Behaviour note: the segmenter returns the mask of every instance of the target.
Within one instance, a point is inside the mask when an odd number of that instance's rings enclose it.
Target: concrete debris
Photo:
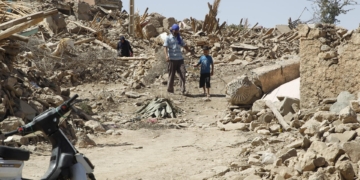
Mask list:
[[[241,145],[242,151],[240,155],[242,159],[229,165],[213,166],[211,170],[193,176],[194,179],[210,179],[214,177],[233,177],[234,170],[241,179],[358,179],[359,144],[360,126],[358,119],[360,110],[358,73],[354,72],[354,67],[359,67],[359,58],[358,47],[360,43],[360,30],[349,31],[334,25],[322,24],[311,25],[299,24],[296,28],[281,24],[271,28],[254,25],[253,27],[240,23],[240,28],[231,28],[217,19],[217,8],[220,1],[215,0],[213,5],[209,5],[209,12],[202,21],[192,18],[181,20],[152,13],[135,14],[135,35],[128,35],[129,15],[126,11],[121,11],[122,5],[121,1],[92,0],[81,1],[56,1],[48,0],[44,2],[32,2],[32,6],[24,4],[18,7],[20,13],[7,12],[1,19],[0,31],[0,128],[3,132],[14,130],[45,110],[60,104],[76,91],[89,91],[75,87],[87,83],[109,84],[114,83],[120,86],[108,91],[89,92],[94,98],[80,101],[68,117],[73,121],[64,121],[60,126],[73,144],[83,148],[97,146],[92,135],[121,135],[117,128],[136,129],[147,126],[158,128],[189,128],[194,126],[193,120],[181,117],[181,110],[174,104],[181,104],[183,99],[178,100],[148,96],[146,90],[150,85],[161,86],[167,83],[168,75],[166,71],[167,66],[162,46],[171,26],[176,23],[180,25],[180,32],[189,47],[195,51],[195,57],[185,56],[186,67],[202,54],[201,46],[206,45],[211,46],[211,54],[217,67],[244,71],[243,75],[236,74],[226,85],[225,94],[229,104],[225,114],[210,125],[224,131],[235,131],[256,133],[256,137],[248,140],[245,145]],[[11,136],[4,141],[6,145],[17,146],[26,146],[45,141],[41,133],[26,136]],[[101,114],[108,107],[130,102],[141,107],[136,113],[136,117],[116,112]],[[133,46],[134,57],[117,57],[117,45],[120,36],[125,36]],[[187,78],[198,78],[198,73],[187,68]],[[278,87],[289,82],[290,86],[285,88],[289,94],[283,93]],[[2,2],[1,11],[6,12],[7,2]],[[208,127],[202,124],[196,126],[203,128]]]

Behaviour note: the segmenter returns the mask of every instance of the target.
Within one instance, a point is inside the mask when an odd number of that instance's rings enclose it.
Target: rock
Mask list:
[[[300,161],[301,170],[304,171],[313,171],[316,167],[314,163],[314,161],[316,157],[316,152],[312,150],[308,150],[303,156],[301,160]]]
[[[239,77],[227,84],[225,93],[228,100],[232,105],[246,105],[253,104],[256,100],[260,98],[262,94],[261,89],[256,86],[253,82],[251,82],[247,76],[243,76]]]
[[[214,171],[216,176],[221,176],[226,175],[224,174],[230,171],[230,169],[226,166],[218,166],[213,168],[212,167],[212,171]]]
[[[85,126],[90,128],[95,131],[100,132],[104,132],[106,131],[104,127],[102,126],[100,122],[94,120],[90,120],[86,122],[85,125]]]
[[[243,123],[228,123],[222,126],[225,130],[225,131],[238,130],[247,130],[248,128],[247,124]]]
[[[244,180],[256,180],[261,179],[261,177],[257,175],[251,174],[253,175],[250,175],[243,179]]]
[[[337,113],[326,111],[318,111],[320,112],[316,112],[313,117],[316,120],[320,122],[321,122],[325,120],[327,120],[331,122],[337,119],[339,117],[335,114]]]
[[[93,18],[90,12],[91,12],[91,7],[88,3],[84,2],[78,2],[80,3],[76,3],[73,8],[74,12],[75,15],[78,20],[92,21]]]
[[[138,98],[142,96],[136,92],[131,91],[129,92],[125,92],[125,96],[129,98]]]
[[[342,133],[334,133],[330,134],[327,138],[326,136],[326,142],[331,142],[331,141],[327,139],[330,139],[335,138],[339,140],[342,144],[343,143],[347,142],[355,138],[357,134],[356,131],[346,131]]]
[[[296,149],[292,148],[294,149],[292,149],[288,151],[284,154],[279,157],[281,158],[283,163],[284,163],[284,161],[292,157],[296,157],[297,156],[297,152]]]
[[[350,103],[350,108],[357,113],[360,113],[360,101],[358,100],[351,100]]]
[[[251,143],[252,146],[259,146],[264,145],[264,143],[262,139],[263,138],[257,137],[253,139]]]
[[[333,112],[338,113],[346,107],[350,105],[349,104],[351,100],[355,100],[356,99],[355,95],[352,94],[347,91],[343,91],[338,95],[337,100],[337,102],[333,104],[330,108],[330,111]]]
[[[299,107],[300,103],[300,100],[295,98],[287,97],[286,96],[282,102],[281,100],[281,106],[280,104],[279,112],[284,116],[290,113],[294,114],[295,112],[292,107],[293,104],[297,104]]]
[[[143,26],[143,30],[145,37],[147,37],[149,39],[153,37],[155,37],[159,35],[156,28],[153,24],[150,23],[148,24],[144,27]]]
[[[300,148],[302,146],[303,142],[303,140],[299,140],[295,141],[286,146],[288,148]]]
[[[232,54],[226,57],[225,58],[226,63],[227,62],[231,62],[237,59],[239,59],[236,55]]]
[[[171,26],[176,23],[175,18],[171,17],[163,19],[163,27],[168,30],[168,28],[169,30]]]
[[[82,132],[78,132],[76,135],[77,139],[78,139],[76,144],[81,148],[88,148],[90,146],[96,146],[96,144],[93,140],[88,137],[88,135]]]
[[[355,111],[353,110],[348,106],[346,107],[339,112],[339,116],[340,122],[341,120],[344,124],[349,123],[355,123],[359,122],[357,120],[357,116]]]
[[[29,139],[23,136],[19,135],[15,135],[7,137],[4,141],[5,145],[7,145],[14,144],[15,142],[15,146],[22,145],[28,145],[29,143]]]
[[[307,37],[308,34],[310,30],[309,26],[306,24],[300,24],[297,26],[298,32],[300,37]]]
[[[285,180],[285,178],[278,174],[274,177],[274,180]]]
[[[331,50],[331,47],[327,45],[323,45],[320,47],[321,51],[327,51]]]
[[[264,101],[264,99],[258,99],[260,100],[256,100],[253,104],[251,108],[251,111],[255,113],[257,113],[264,109],[266,109],[265,99]]]
[[[345,151],[336,145],[331,145],[325,149],[324,150],[320,152],[324,158],[325,158],[329,165],[335,165],[335,163],[339,156],[340,157],[343,153],[344,155]]]
[[[355,163],[356,163],[360,161],[360,143],[359,143],[355,141],[350,141],[352,142],[347,142],[343,144],[343,148],[345,152],[350,158],[351,161]]]
[[[321,157],[317,157],[314,161],[314,165],[317,167],[322,167],[326,165],[326,161],[325,158]]]
[[[355,177],[355,173],[352,165],[350,161],[339,161],[338,163],[337,161],[335,168],[336,166],[336,169],[340,171],[341,176],[346,180],[353,180]]]
[[[320,172],[316,172],[307,179],[309,180],[327,180],[328,179],[324,173]]]
[[[312,118],[313,119],[308,120],[304,125],[300,127],[299,132],[300,130],[300,133],[306,134],[312,136],[316,134],[317,133],[320,126],[320,122],[317,121]]]
[[[24,114],[26,118],[26,119],[31,120],[34,118],[37,113],[37,111],[33,108],[26,102],[22,100],[20,100],[20,112],[21,110]]]
[[[256,121],[252,121],[250,124],[249,130],[250,129],[252,131],[254,131],[256,128],[261,126],[263,124],[261,123]]]
[[[261,160],[262,158],[261,163],[266,165],[269,164],[274,164],[275,162],[276,160],[277,162],[277,157],[275,156],[276,155],[270,152],[267,152],[263,154],[262,153]]]
[[[327,146],[324,142],[318,141],[313,141],[310,146],[308,150],[311,150],[309,149],[313,150],[318,153],[322,153],[322,151],[324,151],[327,147]]]
[[[274,117],[273,113],[269,112],[267,112],[263,114],[259,117],[259,120],[260,122],[269,123],[274,119]]]
[[[256,131],[258,134],[269,135],[271,134],[269,130],[265,129],[261,129]]]
[[[261,161],[258,159],[253,157],[249,157],[248,161],[246,162],[250,165],[259,166],[261,165]]]
[[[274,124],[269,127],[270,131],[274,133],[275,132],[279,132],[279,131],[281,127],[279,124]]]
[[[194,175],[189,178],[190,179],[199,180],[197,179],[201,180],[200,179],[202,180],[205,179],[209,179],[214,176],[215,176],[215,172],[211,170],[206,170],[204,171],[199,174]]]
[[[252,70],[251,69],[251,74],[256,77],[256,85],[260,87],[260,85],[263,92],[268,94],[279,86],[297,78],[300,76],[299,65],[300,67],[300,58],[296,57],[294,57],[294,59],[276,62],[276,64],[265,66],[259,67]]]
[[[44,19],[46,23],[46,25],[53,33],[57,33],[62,31],[65,30],[66,30],[66,24],[64,15],[60,13],[56,14],[51,16],[49,16]]]
[[[5,132],[9,132],[15,130],[20,126],[24,125],[24,123],[20,118],[11,116],[5,119],[1,122],[0,123],[0,127],[1,131]]]

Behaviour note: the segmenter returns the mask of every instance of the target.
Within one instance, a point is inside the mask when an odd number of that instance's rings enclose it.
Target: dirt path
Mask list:
[[[227,103],[224,97],[225,84],[224,80],[228,82],[236,76],[229,76],[223,79],[213,77],[211,91],[213,95],[211,102],[206,102],[200,97],[186,97],[176,94],[171,96],[178,106],[182,108],[185,112],[181,118],[188,119],[192,119],[194,123],[188,129],[164,129],[160,130],[142,129],[133,131],[129,130],[122,130],[122,135],[105,135],[97,137],[90,136],[99,146],[87,149],[80,148],[79,151],[87,155],[96,167],[95,172],[97,179],[140,179],[144,180],[161,179],[200,179],[206,177],[214,177],[221,167],[228,167],[231,162],[236,161],[239,157],[239,149],[238,144],[246,142],[251,135],[246,133],[237,131],[227,132],[220,131],[212,125],[223,116]],[[23,171],[24,177],[38,179],[43,175],[48,166],[49,156],[44,156],[32,155],[30,160],[26,164]],[[95,93],[104,90],[117,94],[121,92],[121,88],[118,84],[100,85],[87,84],[76,88],[81,90],[74,93],[79,93],[81,98],[93,98]],[[125,113],[134,112],[139,107],[133,106],[134,102],[143,100],[141,99],[127,101],[117,108],[118,113]],[[145,89],[139,91],[146,92],[151,96],[166,92],[164,86]],[[192,95],[201,94],[197,86],[197,82],[188,82],[188,89]]]

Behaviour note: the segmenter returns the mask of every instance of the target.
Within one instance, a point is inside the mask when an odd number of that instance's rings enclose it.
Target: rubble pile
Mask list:
[[[229,114],[217,122],[217,126],[224,131],[232,130],[253,131],[261,135],[251,140],[249,145],[242,148],[242,162],[234,163],[230,166],[245,174],[250,173],[259,178],[258,176],[279,179],[295,179],[299,178],[306,179],[338,179],[354,179],[358,174],[359,167],[357,154],[355,152],[359,147],[358,137],[360,125],[357,119],[360,101],[356,99],[356,96],[345,91],[340,93],[338,97],[324,99],[318,106],[307,109],[299,109],[300,100],[286,97],[279,97],[279,102],[274,104],[270,102],[261,99],[256,101],[251,108],[242,108],[238,106],[229,106]],[[279,147],[283,148],[278,151]]]
[[[38,54],[48,54],[45,58],[38,55],[32,57],[26,56],[27,60],[35,62],[39,66],[40,60],[54,63],[53,67],[41,68],[44,72],[66,86],[76,85],[86,82],[92,82],[96,81],[105,83],[114,81],[129,82],[131,88],[142,87],[138,85],[144,82],[144,78],[160,59],[156,59],[154,49],[162,46],[164,38],[169,31],[170,26],[178,22],[181,28],[181,33],[188,45],[194,49],[198,57],[202,54],[201,46],[207,44],[211,46],[216,63],[230,63],[239,62],[239,64],[256,60],[278,59],[286,55],[298,54],[299,34],[296,29],[292,30],[285,25],[268,28],[253,26],[252,28],[242,25],[237,29],[226,28],[225,23],[220,24],[216,20],[218,5],[220,1],[214,1],[213,5],[209,5],[209,11],[203,22],[192,18],[179,21],[172,17],[165,17],[156,13],[147,14],[147,9],[143,15],[135,14],[135,36],[128,36],[129,16],[127,12],[98,5],[89,5],[87,14],[79,12],[80,5],[76,3],[67,3],[59,1],[48,1],[35,7],[40,10],[56,7],[61,13],[47,17],[45,22],[40,27],[42,40],[35,45],[41,47]],[[121,58],[116,57],[116,47],[120,35],[125,35],[132,45],[135,53],[135,57]],[[37,50],[29,48],[24,55]],[[29,47],[35,44],[23,44]],[[83,64],[92,64],[87,67]]]

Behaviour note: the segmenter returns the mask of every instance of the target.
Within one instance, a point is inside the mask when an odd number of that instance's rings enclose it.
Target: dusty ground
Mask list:
[[[210,102],[206,102],[200,97],[184,97],[176,94],[171,97],[185,112],[181,118],[192,119],[194,123],[189,128],[183,129],[163,129],[159,130],[147,129],[141,129],[133,131],[122,129],[122,135],[105,135],[97,137],[90,136],[99,146],[87,149],[81,148],[78,150],[88,156],[95,166],[95,176],[99,179],[141,179],[145,180],[150,179],[201,179],[204,177],[211,177],[214,172],[222,168],[219,166],[229,166],[230,163],[239,159],[240,145],[253,137],[253,134],[236,131],[226,132],[218,130],[213,124],[224,115],[227,104],[224,93],[226,82],[237,76],[230,73],[214,76],[212,80],[211,94],[214,94]],[[46,170],[48,165],[49,156],[32,155],[30,160],[26,163],[23,173],[24,177],[36,179],[40,178]],[[81,98],[91,98],[91,95],[102,90],[108,90],[115,94],[121,89],[121,85],[113,84],[104,85],[102,84],[87,84],[76,88],[75,93],[79,94]],[[139,107],[132,105],[139,100],[130,99],[113,110],[122,113],[135,112]],[[140,90],[140,92],[147,92],[150,97],[156,95],[166,94],[165,85],[159,87],[153,87]],[[197,87],[197,82],[192,81],[187,83],[188,89],[192,95],[203,93]],[[219,179],[224,179],[224,177],[219,177]]]

